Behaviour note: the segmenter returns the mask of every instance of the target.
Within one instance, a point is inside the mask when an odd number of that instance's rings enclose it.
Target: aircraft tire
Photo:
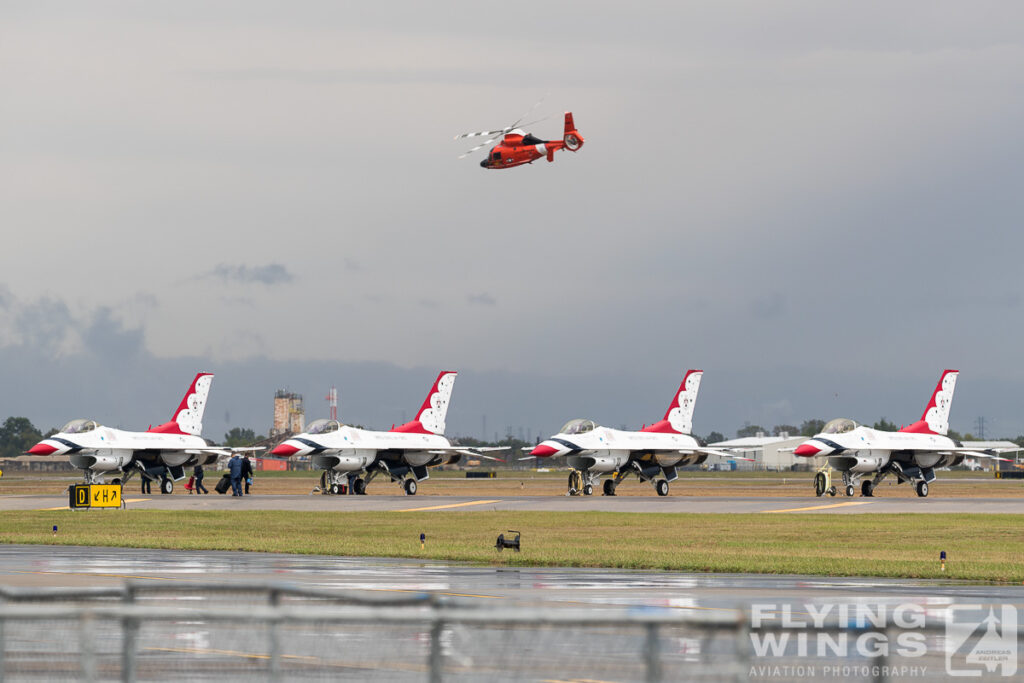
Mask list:
[[[356,495],[365,495],[366,489],[366,485],[365,481],[361,478],[357,478],[353,481],[352,488]]]
[[[116,485],[122,485],[122,482],[120,478],[116,478],[112,479],[111,484]]]
[[[815,477],[815,492],[817,497],[823,496],[826,491],[826,477],[824,473],[818,472]]]
[[[170,479],[163,479],[160,484],[161,494],[173,494],[173,481]]]
[[[922,480],[916,483],[916,491],[918,496],[923,498],[928,496],[928,483]]]
[[[589,484],[585,484],[583,488],[583,494],[586,496],[591,496],[593,493],[593,486]]]
[[[406,495],[412,496],[416,494],[417,490],[417,482],[413,479],[410,478],[405,480],[403,485]]]
[[[829,488],[828,492],[829,496],[833,496],[832,497],[836,496],[837,492],[837,490],[835,486],[833,486]]]
[[[846,486],[846,488],[845,493],[847,497],[853,497],[855,492],[854,486],[851,484]]]
[[[656,481],[655,488],[658,495],[663,497],[668,495],[669,491],[669,485],[667,481],[663,479]]]
[[[870,480],[864,480],[861,485],[861,493],[863,497],[873,497],[873,482]]]
[[[608,479],[603,482],[603,495],[608,496],[615,496],[615,484],[613,480]]]
[[[335,495],[339,495],[340,493],[340,487],[337,483],[332,483],[329,487],[330,494]]]

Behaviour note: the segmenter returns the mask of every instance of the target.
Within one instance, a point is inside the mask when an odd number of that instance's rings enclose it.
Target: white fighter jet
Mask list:
[[[136,473],[148,479],[161,478],[161,493],[170,494],[173,490],[173,481],[185,477],[185,467],[214,462],[218,456],[246,450],[261,450],[257,448],[219,448],[201,436],[203,416],[214,374],[201,372],[197,374],[170,421],[140,433],[107,427],[89,419],[77,419],[69,422],[57,433],[42,440],[26,452],[32,455],[68,455],[72,465],[85,473],[86,483],[103,483],[106,474],[116,474],[111,483],[122,484]]]
[[[725,450],[706,447],[700,440],[691,435],[692,417],[702,375],[702,370],[688,370],[663,419],[638,431],[623,431],[600,426],[588,419],[574,419],[561,428],[559,432],[533,448],[529,456],[542,458],[565,456],[571,471],[568,487],[569,495],[591,495],[602,474],[611,473],[615,476],[603,482],[603,495],[613,496],[619,483],[628,475],[634,474],[642,481],[652,482],[659,497],[668,495],[670,482],[677,478],[676,467],[700,464],[710,455],[732,458],[737,457]]]
[[[325,492],[340,494],[347,479],[352,494],[363,495],[369,482],[381,474],[402,485],[407,495],[416,495],[417,482],[429,478],[428,467],[455,463],[463,455],[499,460],[482,454],[486,451],[507,450],[503,448],[472,448],[452,445],[444,436],[446,415],[457,372],[441,371],[430,392],[412,421],[385,432],[367,430],[344,425],[336,420],[317,420],[310,424],[306,432],[285,440],[271,451],[271,455],[286,457],[311,455],[314,467],[323,470],[322,483]]]
[[[870,497],[879,483],[892,473],[900,483],[907,482],[913,484],[919,497],[928,496],[929,484],[935,479],[934,468],[959,465],[965,457],[999,459],[995,452],[1005,452],[1012,449],[981,449],[965,447],[959,442],[947,436],[949,412],[958,374],[956,370],[945,369],[920,420],[895,432],[876,430],[846,418],[834,419],[827,423],[821,432],[794,449],[794,455],[807,457],[828,456],[828,465],[842,473],[846,496],[853,496],[858,482],[865,475],[875,474],[873,478],[864,478],[860,485],[861,495]],[[827,487],[827,477],[820,471],[815,478],[816,495],[835,494],[835,487]]]

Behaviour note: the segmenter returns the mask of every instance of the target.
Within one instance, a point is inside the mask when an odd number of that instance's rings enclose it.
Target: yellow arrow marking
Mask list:
[[[474,501],[444,505],[398,510],[400,512],[424,511],[446,509],[468,506],[481,505],[502,502],[501,500],[484,500],[480,501]]]
[[[808,511],[828,509],[868,504],[872,501],[852,501],[848,502],[844,502],[826,505],[798,508],[775,510],[767,510],[762,512],[773,513],[782,513],[789,512]]]

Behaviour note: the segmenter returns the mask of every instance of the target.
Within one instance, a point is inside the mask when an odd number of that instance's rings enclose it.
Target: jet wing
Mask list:
[[[210,448],[195,449],[191,448],[182,450],[185,453],[191,455],[208,455],[229,456],[235,453],[239,453],[251,451],[258,451],[265,450],[265,447],[208,447]],[[164,448],[160,450],[172,450]]]
[[[948,449],[934,450],[938,455],[959,455],[976,458],[984,458],[997,460],[1005,462],[1015,462],[1011,459],[1003,458],[994,454],[996,453],[1015,452],[1017,449],[989,449],[981,450],[966,448],[954,448]],[[914,449],[918,451],[924,449]]]
[[[754,462],[755,459],[739,456],[729,451],[714,448],[704,447],[697,447],[692,449],[680,450],[679,452],[684,454],[703,453],[725,458]]]
[[[475,447],[452,446],[448,447],[442,447],[425,449],[426,452],[436,455],[442,455],[454,453],[471,457],[479,457],[490,460],[502,462],[506,462],[504,459],[496,457],[485,455],[486,452],[492,452],[510,450],[510,447]],[[415,449],[403,449],[407,452]]]

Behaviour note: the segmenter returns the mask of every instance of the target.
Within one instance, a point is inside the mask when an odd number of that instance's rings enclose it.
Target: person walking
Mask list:
[[[151,480],[148,475],[148,473],[142,473],[141,480],[141,494],[151,494]]]
[[[195,493],[197,494],[208,494],[209,492],[203,484],[204,472],[202,465],[196,465],[193,472]]]
[[[229,471],[233,496],[238,497],[243,495],[241,486],[242,460],[237,454],[233,454],[228,463],[228,467]]]
[[[250,458],[247,456],[243,456],[242,461],[242,478],[244,482],[244,493],[248,496],[250,493],[250,486],[252,482],[253,470],[252,464]]]

